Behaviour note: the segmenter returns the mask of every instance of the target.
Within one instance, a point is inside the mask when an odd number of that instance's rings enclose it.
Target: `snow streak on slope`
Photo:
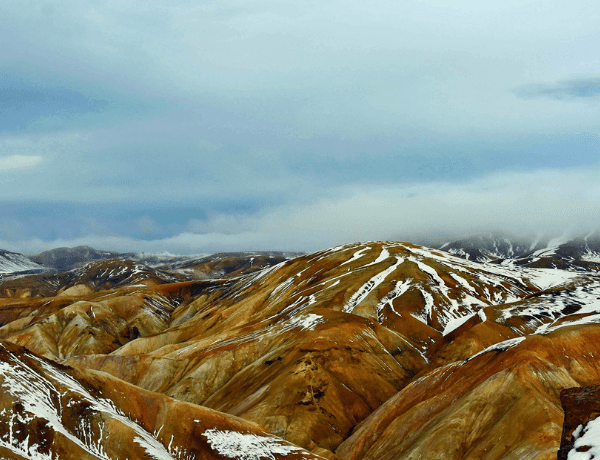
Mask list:
[[[226,430],[222,431],[215,428],[207,430],[203,433],[212,449],[216,451],[221,455],[228,458],[240,460],[259,460],[263,459],[276,460],[275,455],[282,456],[297,452],[308,455],[314,455],[297,446],[283,444],[280,439],[273,437],[261,436],[253,434],[243,434],[238,432]]]
[[[9,362],[0,361],[0,375],[3,379],[1,386],[24,407],[17,415],[21,423],[28,424],[41,417],[53,431],[60,434],[89,454],[99,459],[111,460],[102,447],[103,425],[98,425],[99,432],[95,440],[85,419],[80,420],[79,436],[74,435],[64,426],[62,418],[67,414],[69,405],[63,407],[63,397],[68,396],[69,401],[76,399],[88,403],[90,410],[102,413],[132,429],[136,436],[133,440],[144,448],[149,457],[156,460],[192,460],[192,456],[183,459],[172,456],[163,445],[148,432],[119,411],[110,400],[95,398],[75,379],[33,355],[26,353],[24,356],[39,363],[47,376],[37,372],[0,344],[9,355]],[[28,446],[32,451],[37,452],[37,446]],[[9,443],[5,435],[2,442]]]
[[[0,274],[6,274],[30,271],[43,271],[46,268],[32,261],[23,255],[21,254],[0,250]]]
[[[375,265],[385,260],[390,257],[390,254],[386,247],[383,247],[381,252],[380,254],[375,261],[363,266],[362,268],[365,268],[370,266]]]
[[[370,242],[333,248],[316,253],[302,265],[302,271],[328,258],[346,256],[346,261],[328,270],[333,270],[351,263],[355,266],[341,272],[333,272],[331,277],[315,285],[311,284],[317,272],[311,278],[296,282],[296,275],[292,272],[287,274],[269,295],[269,306],[294,297],[299,300],[298,295],[310,293],[319,299],[321,291],[315,290],[316,286],[327,285],[329,289],[339,285],[341,280],[357,279],[361,272],[369,273],[368,268],[382,264],[389,258],[402,258],[415,264],[423,276],[414,278],[410,283],[405,279],[404,270],[399,276],[394,287],[378,300],[376,314],[377,319],[381,321],[381,313],[387,304],[393,311],[393,301],[411,289],[418,289],[421,293],[424,303],[423,311],[410,313],[418,320],[447,334],[468,320],[482,308],[496,304],[520,300],[532,291],[527,289],[528,283],[523,277],[523,270],[471,262],[426,248],[391,242]],[[396,264],[364,281],[342,308],[342,312],[353,313],[356,307],[374,292],[399,266]],[[544,272],[533,271],[538,278],[548,278]],[[371,261],[362,265],[355,264],[360,259],[367,259]],[[378,256],[372,257],[378,247]],[[343,284],[336,289],[344,289]],[[408,267],[405,273],[411,273]],[[559,278],[553,273],[553,278]]]
[[[61,398],[61,393],[51,381],[44,378],[12,354],[9,362],[0,362],[0,373],[3,379],[1,387],[15,398],[23,406],[23,410],[15,414],[18,422],[28,425],[37,418],[41,418],[47,421],[47,425],[55,432],[61,434],[83,450],[97,458],[105,460],[110,459],[103,451],[101,442],[92,442],[86,443],[68,431],[62,423],[63,409]],[[37,451],[39,446],[31,445],[26,448],[36,455],[43,455]],[[7,444],[13,444],[11,427],[11,436],[2,440]],[[80,384],[76,382],[73,386],[77,388]],[[57,408],[54,401],[56,397],[58,404]],[[8,352],[1,343],[1,347]]]
[[[525,326],[536,334],[546,334],[563,327],[576,325],[600,323],[600,282],[593,278],[588,278],[588,282],[571,289],[567,289],[556,292],[548,292],[519,303],[510,306],[503,310],[498,322],[503,324],[513,317],[520,317],[527,320]],[[528,331],[522,331],[513,327],[514,331],[521,334]]]
[[[317,325],[322,324],[325,322],[322,316],[315,314],[311,314],[306,315],[302,316],[296,316],[289,320],[289,329],[292,329],[298,327],[305,330],[306,329],[313,331]]]
[[[467,273],[476,274],[481,281],[498,286],[501,280],[517,280],[525,284],[527,280],[534,285],[541,289],[546,289],[556,285],[562,284],[579,276],[580,273],[557,269],[547,269],[527,268],[476,262],[441,254],[435,251],[411,246],[407,249],[414,253],[434,260],[455,270]],[[514,300],[518,300],[519,294],[515,292]]]
[[[411,317],[412,316],[423,323],[423,324],[428,325],[432,317],[433,310],[435,306],[433,297],[430,293],[425,290],[421,290],[421,294],[425,302],[425,306],[421,312],[411,313]]]
[[[364,256],[367,251],[371,249],[371,247],[365,247],[354,253],[351,259],[348,260],[340,265],[341,266],[348,264]]]
[[[488,306],[488,305],[477,298],[464,292],[460,292],[460,300],[453,298],[450,293],[450,288],[434,268],[428,265],[415,257],[411,256],[409,260],[416,264],[419,269],[430,277],[431,281],[426,289],[420,289],[425,301],[425,308],[422,314],[412,315],[426,324],[432,319],[432,312],[435,306],[433,297],[429,291],[439,292],[440,306],[437,310],[438,323],[444,328],[443,335],[447,335],[450,332],[466,322],[469,318],[476,314],[478,308]],[[465,279],[453,273],[449,272],[451,276],[458,284],[463,289],[475,295],[476,291]]]
[[[469,361],[479,356],[492,351],[504,351],[517,346],[527,338],[525,337],[519,337],[510,339],[500,342],[488,347],[485,349],[468,358],[467,361]]]
[[[342,311],[346,313],[352,313],[355,307],[359,304],[378,286],[386,279],[388,275],[392,273],[405,260],[397,255],[396,257],[396,263],[373,277],[358,290],[347,302]]]
[[[567,283],[581,276],[581,273],[558,269],[535,269],[525,268],[527,269],[522,269],[526,277],[534,284],[543,290],[547,289]]]
[[[401,316],[393,307],[393,301],[401,296],[409,289],[411,285],[412,279],[408,279],[406,280],[397,282],[393,290],[383,297],[377,307],[377,319],[381,320],[380,316],[382,311],[387,304],[390,308],[396,315]]]

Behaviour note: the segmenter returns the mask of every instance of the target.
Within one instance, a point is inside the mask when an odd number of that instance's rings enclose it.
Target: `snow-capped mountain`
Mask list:
[[[0,250],[0,274],[38,273],[47,272],[50,269],[33,261],[24,255],[4,250]]]
[[[442,244],[430,244],[431,246],[436,247],[457,256],[471,260],[481,262],[485,262],[508,259],[519,258],[531,252],[539,246],[544,246],[545,241],[536,240],[531,238],[518,237],[497,233],[479,233],[454,240],[445,242]]]
[[[489,262],[538,268],[559,268],[583,270],[596,270],[596,266],[600,263],[600,232],[589,232],[584,234],[551,237],[540,235],[533,237],[517,237],[495,233],[482,233],[463,238],[434,245],[433,246],[452,254],[466,259],[484,263]]]

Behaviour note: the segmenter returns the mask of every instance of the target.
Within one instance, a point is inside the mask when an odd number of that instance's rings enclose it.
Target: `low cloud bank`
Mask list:
[[[546,234],[583,233],[597,228],[600,223],[600,164],[592,167],[563,170],[541,170],[526,173],[508,172],[494,174],[466,183],[435,183],[339,190],[337,197],[302,206],[281,206],[260,214],[248,215],[220,214],[204,220],[191,220],[184,232],[168,238],[145,240],[101,234],[49,241],[34,239],[19,241],[0,240],[0,247],[30,254],[55,247],[85,245],[108,250],[192,254],[244,250],[286,250],[311,251],[338,244],[358,241],[383,239],[422,241],[432,238],[460,236],[470,232],[499,230],[519,234]]]

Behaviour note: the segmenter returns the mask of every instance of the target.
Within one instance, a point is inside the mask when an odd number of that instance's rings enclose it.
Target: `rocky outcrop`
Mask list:
[[[565,460],[572,459],[585,460],[594,458],[600,455],[600,385],[590,387],[565,389],[560,393],[560,397],[565,416],[564,421],[560,448],[558,452],[558,460]]]

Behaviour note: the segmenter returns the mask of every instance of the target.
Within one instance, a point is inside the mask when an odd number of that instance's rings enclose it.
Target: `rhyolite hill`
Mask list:
[[[224,255],[151,267],[136,260],[110,258],[82,261],[71,272],[5,276],[0,283],[0,458],[21,459],[285,459],[557,459],[565,418],[560,396],[565,389],[600,385],[600,261],[593,237],[544,248],[523,248],[510,254],[481,243],[474,258],[477,240],[457,241],[440,250],[400,242],[374,242],[351,244],[291,258],[289,254]]]

